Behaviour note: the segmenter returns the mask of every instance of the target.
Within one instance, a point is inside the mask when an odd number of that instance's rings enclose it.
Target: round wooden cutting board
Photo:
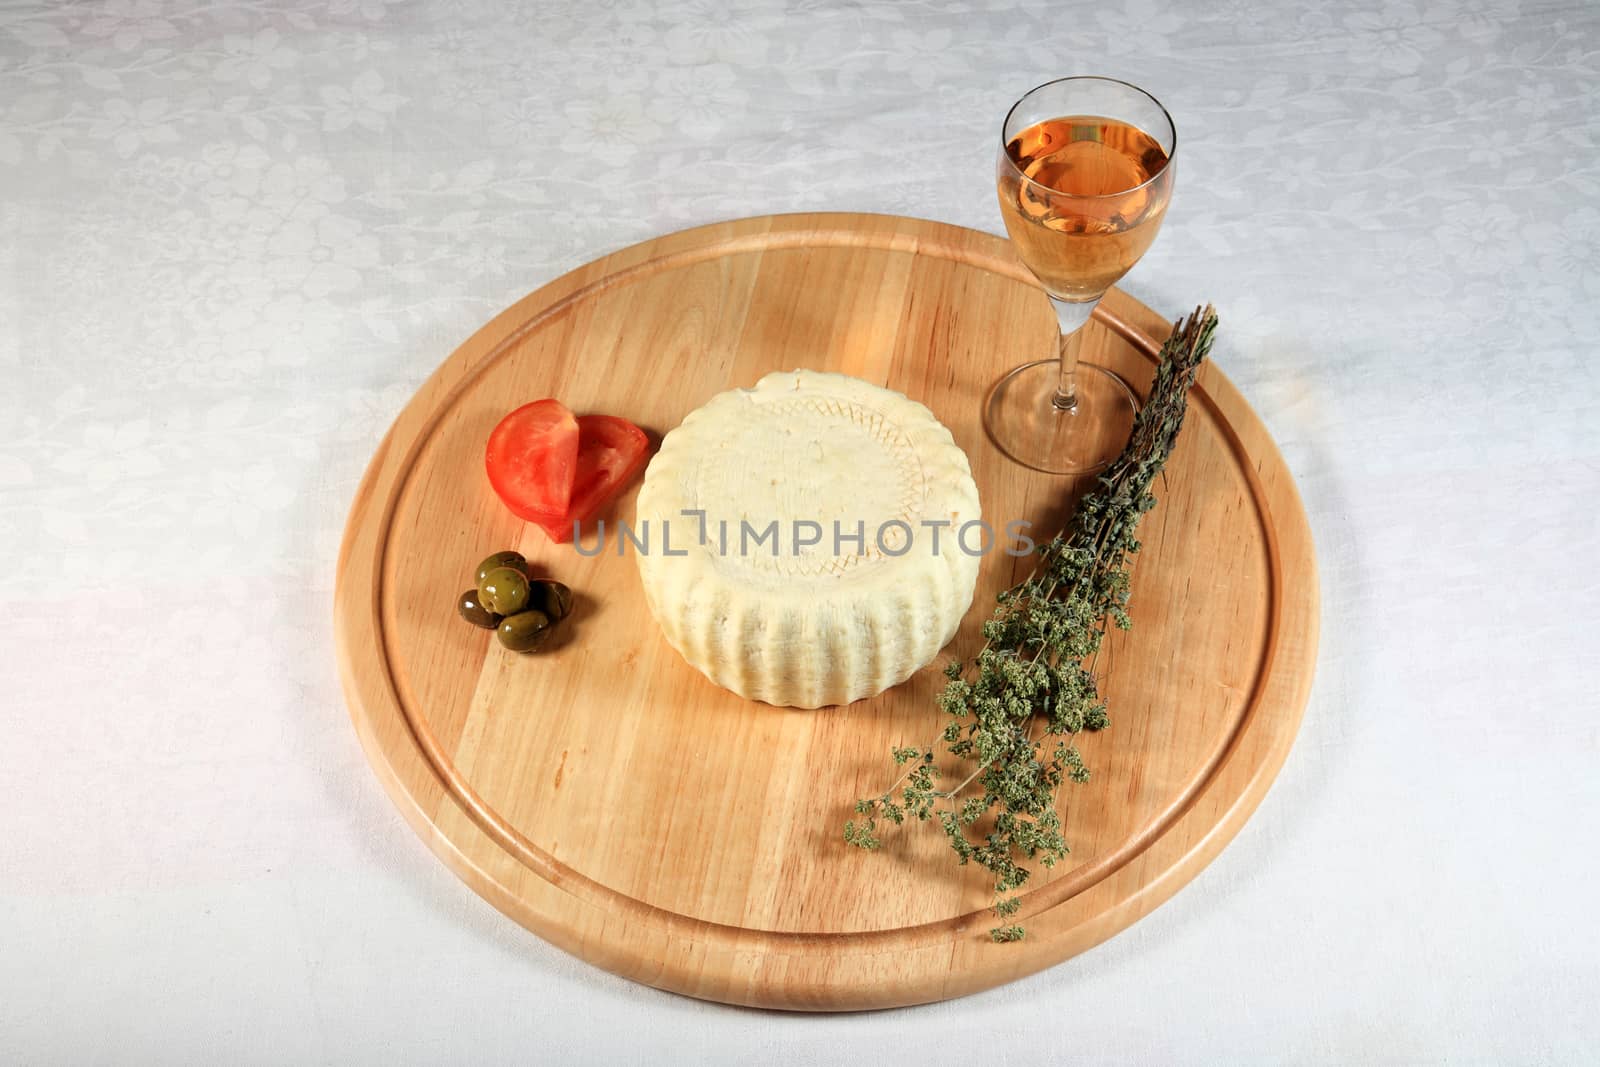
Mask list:
[[[618,252],[557,279],[495,318],[446,360],[399,416],[368,469],[347,522],[336,591],[338,652],[351,715],[379,777],[419,835],[480,895],[542,937],[599,966],[661,988],[729,1003],[791,1009],[867,1009],[937,1000],[980,990],[1057,963],[1126,927],[1172,895],[1229,841],[1263,797],[1292,743],[1309,691],[1317,641],[1318,593],[1309,525],[1283,460],[1258,418],[1214,365],[1204,368],[1135,563],[1131,632],[1114,634],[1100,660],[1112,727],[1080,741],[1094,778],[1062,792],[1069,860],[1029,881],[1019,916],[1027,939],[1006,946],[990,942],[992,888],[978,867],[958,867],[937,829],[892,826],[875,854],[847,847],[840,832],[854,799],[888,786],[891,745],[930,743],[944,723],[934,703],[944,659],[878,698],[808,712],[748,702],[711,685],[668,646],[648,614],[634,558],[582,556],[511,516],[486,485],[482,455],[488,432],[513,405],[556,395],[576,411],[621,414],[660,436],[715,393],[794,366],[840,371],[904,392],[934,410],[970,457],[987,519],[1028,518],[1040,532],[1060,529],[1083,483],[1031,472],[1004,459],[985,437],[978,414],[986,389],[1006,368],[1053,352],[1052,309],[1001,238],[944,224],[874,215],[817,214],[756,218],[677,233]],[[481,556],[510,546],[579,594],[570,633],[550,652],[520,657],[456,618],[453,605]],[[1088,328],[1086,354],[1146,390],[1167,319],[1113,291]],[[975,601],[952,648],[970,655],[993,596],[1032,564],[995,552],[984,560]],[[629,520],[637,483],[609,512]]]

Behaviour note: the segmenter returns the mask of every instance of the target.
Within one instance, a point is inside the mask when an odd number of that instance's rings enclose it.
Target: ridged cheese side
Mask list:
[[[959,525],[982,517],[967,456],[927,408],[895,392],[843,375],[800,370],[766,375],[753,388],[719,394],[668,433],[648,469],[638,498],[636,524],[671,525],[674,554],[636,553],[647,603],[670,645],[711,680],[741,696],[778,705],[812,708],[863,699],[908,679],[949,642],[972,600],[980,559],[960,550],[955,539]],[[795,519],[822,524],[824,543],[801,554],[738,554],[736,535],[741,518],[759,529],[776,519],[786,540]],[[892,518],[905,522],[915,531],[912,548],[900,557],[887,556],[874,545],[876,528]],[[868,551],[832,553],[832,520],[851,531],[858,517],[866,530]],[[948,520],[937,556],[923,520]],[[696,544],[699,523],[682,512],[704,510],[709,543]],[[732,528],[728,553],[719,551],[718,520],[727,520]]]

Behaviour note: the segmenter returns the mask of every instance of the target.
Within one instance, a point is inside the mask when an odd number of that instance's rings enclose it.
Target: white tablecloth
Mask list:
[[[1596,694],[1600,337],[1600,8],[1571,0],[1360,4],[940,2],[405,3],[394,0],[111,0],[105,3],[0,3],[0,959],[0,1060],[23,1063],[1036,1062],[1592,1062],[1600,1043],[1600,849],[1600,700]],[[1263,807],[1219,860],[1168,905],[1105,945],[1029,980],[954,1003],[870,1016],[789,1017],[704,1004],[618,980],[542,943],[467,891],[404,826],[365,762],[342,705],[329,634],[335,548],[357,480],[389,420],[433,367],[492,312],[571,267],[639,239],[714,219],[811,208],[905,213],[998,231],[990,168],[1001,115],[1019,92],[1051,76],[1088,71],[1131,78],[1167,102],[1180,128],[1178,195],[1162,236],[1124,285],[1172,315],[1209,299],[1225,318],[1216,358],[1264,416],[1298,478],[1318,541],[1324,604],[1320,673],[1299,742]]]

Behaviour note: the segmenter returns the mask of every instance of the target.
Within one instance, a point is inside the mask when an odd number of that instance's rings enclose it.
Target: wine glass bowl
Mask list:
[[[989,436],[1010,458],[1032,468],[1053,473],[1084,473],[1100,469],[1118,454],[1130,431],[1137,406],[1130,388],[1108,369],[1078,361],[1080,331],[1101,296],[1134,265],[1153,243],[1170,202],[1174,178],[1175,129],[1167,112],[1153,96],[1129,83],[1099,77],[1073,77],[1047,83],[1022,96],[1005,118],[996,168],[996,184],[1003,220],[1019,257],[1045,289],[1056,311],[1060,335],[1059,352],[1010,371],[992,387],[983,416]]]

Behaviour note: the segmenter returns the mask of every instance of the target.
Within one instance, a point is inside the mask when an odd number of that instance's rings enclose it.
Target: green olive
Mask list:
[[[520,652],[533,652],[542,645],[551,633],[551,621],[542,611],[528,610],[506,617],[500,624],[496,633],[500,643],[509,650]]]
[[[476,588],[464,591],[458,598],[457,611],[463,619],[475,626],[486,629],[496,629],[502,620],[502,616],[487,609],[481,602]]]
[[[476,571],[474,580],[481,586],[489,571],[502,567],[509,567],[521,571],[525,577],[530,574],[528,564],[524,556],[516,551],[507,550],[494,553],[480,562]]]
[[[551,580],[538,580],[531,583],[530,606],[545,613],[553,624],[561,621],[570,614],[573,596],[570,588],[563,583]]]
[[[512,615],[523,610],[528,606],[530,593],[529,581],[524,572],[509,566],[492,568],[479,583],[478,588],[481,603],[490,610],[502,616]]]

